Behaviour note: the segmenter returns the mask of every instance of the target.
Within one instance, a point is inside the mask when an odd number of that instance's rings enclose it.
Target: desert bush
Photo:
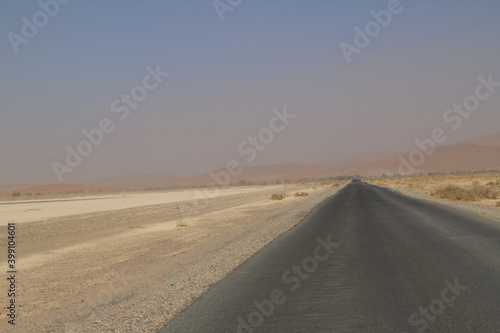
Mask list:
[[[442,187],[434,191],[431,195],[437,197],[444,199],[447,199],[455,201],[475,201],[479,200],[471,192],[461,187],[453,185],[447,185],[449,186]]]
[[[431,193],[432,196],[455,201],[479,201],[482,199],[496,199],[500,196],[500,192],[487,187],[479,186],[475,186],[469,189],[468,189],[453,185],[448,185],[440,188]]]
[[[277,195],[276,193],[272,195],[271,198],[273,200],[283,200],[285,198],[285,194],[282,193],[278,194]]]
[[[20,196],[20,192],[16,192],[12,193],[12,196],[15,197]]]
[[[307,196],[310,194],[306,192],[297,192],[293,195],[297,197],[303,196]]]
[[[499,180],[489,182],[485,185],[487,186],[494,187],[496,187],[500,186],[500,179],[497,179]]]
[[[500,192],[487,187],[483,187],[477,186],[479,187],[474,187],[470,190],[474,193],[481,199],[496,199],[500,196]]]

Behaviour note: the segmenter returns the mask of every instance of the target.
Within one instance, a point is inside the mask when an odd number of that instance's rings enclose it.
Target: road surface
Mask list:
[[[403,196],[396,191],[364,183],[351,183],[316,207],[301,223],[269,244],[214,286],[191,306],[167,324],[160,332],[395,332],[500,332],[500,223],[431,202]]]

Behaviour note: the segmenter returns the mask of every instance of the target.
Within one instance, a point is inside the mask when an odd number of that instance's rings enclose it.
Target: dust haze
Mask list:
[[[59,6],[55,15],[34,25],[33,17],[44,9],[35,3],[2,3],[0,28],[3,33],[1,53],[1,145],[0,184],[23,184],[83,183],[102,178],[138,174],[164,173],[176,177],[190,177],[224,168],[233,159],[242,167],[281,164],[317,165],[323,163],[340,166],[343,161],[366,162],[416,150],[415,141],[429,138],[436,127],[446,130],[446,145],[498,132],[500,93],[494,92],[475,110],[462,117],[460,128],[453,130],[454,121],[443,119],[446,111],[473,94],[481,76],[500,82],[497,62],[500,46],[497,42],[499,4],[489,1],[401,2],[396,6],[385,1],[344,2],[340,1],[244,2],[231,10],[215,9],[211,2],[198,1],[145,4],[111,1],[104,4],[73,2]],[[276,130],[268,131],[274,108],[297,116],[282,128],[282,122],[274,124]],[[30,31],[21,17],[26,17],[37,32]]]

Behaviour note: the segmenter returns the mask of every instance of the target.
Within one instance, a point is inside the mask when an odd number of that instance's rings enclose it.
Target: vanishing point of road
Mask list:
[[[351,183],[313,209],[301,223],[266,246],[215,285],[192,305],[168,323],[160,332],[377,332],[389,333],[416,332],[500,332],[500,222],[463,212],[434,202],[407,197],[393,190],[364,183]]]

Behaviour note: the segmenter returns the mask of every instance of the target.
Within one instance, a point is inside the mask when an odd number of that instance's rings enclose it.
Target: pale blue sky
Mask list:
[[[238,144],[268,125],[273,108],[286,108],[298,117],[259,154],[252,164],[311,162],[345,157],[354,152],[389,151],[403,152],[414,149],[414,140],[428,137],[433,128],[446,126],[441,118],[445,110],[474,92],[478,76],[491,74],[500,82],[499,1],[427,0],[401,1],[402,10],[348,65],[339,46],[341,42],[353,43],[355,26],[362,27],[372,19],[369,11],[386,9],[388,1],[245,0],[221,21],[210,1],[181,0],[175,1],[74,1],[60,6],[59,12],[15,53],[7,34],[11,32],[22,36],[23,16],[30,20],[42,9],[36,1],[0,0],[0,7],[0,184],[19,183],[56,183],[57,179],[51,166],[52,161],[64,162],[67,145],[74,147],[84,138],[80,131],[97,127],[102,118],[111,118],[116,127],[71,174],[65,175],[65,183],[80,182],[94,178],[132,173],[165,172],[180,175],[190,175],[224,167],[229,159],[245,160],[237,151]],[[491,96],[458,130],[451,132],[448,143],[500,131],[500,90]],[[142,82],[147,66],[157,66],[171,74],[123,121],[109,108],[112,102]]]

